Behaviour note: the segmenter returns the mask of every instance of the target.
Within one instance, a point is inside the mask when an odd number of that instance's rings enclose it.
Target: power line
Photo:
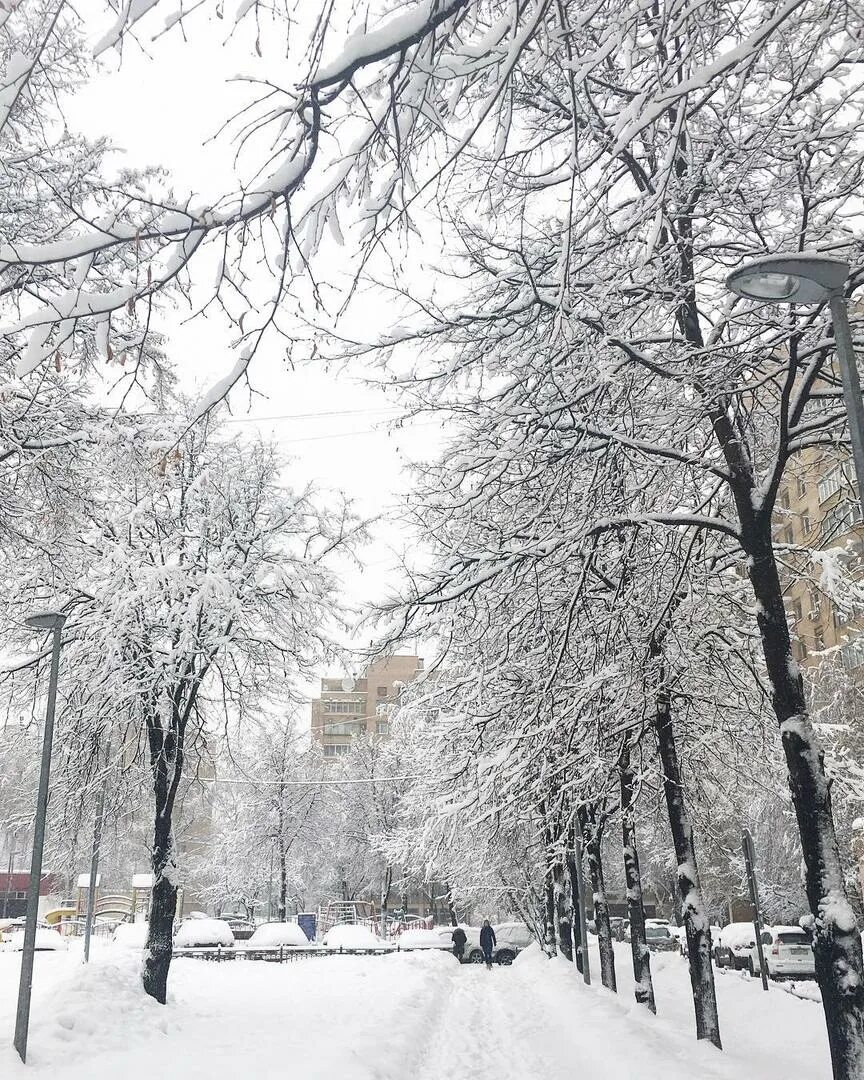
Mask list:
[[[220,783],[242,785],[264,785],[288,787],[313,786],[335,786],[357,784],[371,784],[424,779],[422,775],[385,776],[374,778],[360,778],[320,779],[304,781],[288,781],[256,778],[244,779],[197,776],[188,778],[197,782]]]
[[[250,423],[285,420],[302,420],[357,415],[367,415],[383,413],[400,412],[399,406],[383,406],[375,408],[340,410],[313,412],[301,414],[277,414],[266,416],[224,417],[219,418],[219,423]]]

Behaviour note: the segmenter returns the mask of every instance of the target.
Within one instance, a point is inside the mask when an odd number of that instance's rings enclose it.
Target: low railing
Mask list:
[[[282,963],[313,956],[358,955],[382,955],[413,951],[452,951],[448,945],[401,949],[398,944],[365,948],[343,947],[329,947],[312,943],[308,946],[249,946],[247,942],[233,946],[185,947],[175,947],[173,951],[174,957],[189,957],[219,962],[238,959],[263,960]]]

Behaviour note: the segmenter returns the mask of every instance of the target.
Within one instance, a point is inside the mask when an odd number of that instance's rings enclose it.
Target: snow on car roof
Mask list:
[[[739,923],[732,923],[723,928],[720,933],[720,941],[721,945],[728,946],[743,945],[752,940],[755,944],[755,932],[752,922],[743,922]]]

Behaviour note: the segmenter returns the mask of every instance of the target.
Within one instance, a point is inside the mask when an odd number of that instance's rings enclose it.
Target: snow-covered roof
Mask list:
[[[77,888],[82,889],[89,889],[90,881],[90,874],[88,873],[79,874],[77,880]],[[101,878],[101,874],[97,873],[96,878],[96,888],[100,888]]]
[[[136,889],[148,889],[152,888],[153,880],[153,873],[135,873],[132,877],[132,887]]]

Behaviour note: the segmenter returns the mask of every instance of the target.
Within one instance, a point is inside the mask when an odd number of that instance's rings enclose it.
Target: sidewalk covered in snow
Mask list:
[[[182,1080],[215,1080],[246,1076],[262,1080],[289,1075],[308,1080],[547,1080],[601,1077],[605,1080],[779,1080],[790,1077],[829,1080],[830,1070],[823,1015],[818,1003],[796,997],[775,986],[765,995],[758,983],[736,973],[717,977],[724,1052],[694,1040],[686,963],[675,954],[656,957],[657,1018],[634,1003],[625,947],[619,953],[620,994],[584,986],[575,970],[563,960],[550,961],[535,947],[522,954],[512,968],[459,966],[449,954],[428,951],[376,957],[337,956],[282,965],[251,961],[220,965],[189,959],[175,961],[168,1007],[161,1007],[141,991],[135,953],[107,946],[97,952],[94,963],[85,969],[74,952],[38,956],[28,1066],[21,1065],[11,1045],[18,956],[0,954],[0,1068],[3,1076],[72,1080]]]

